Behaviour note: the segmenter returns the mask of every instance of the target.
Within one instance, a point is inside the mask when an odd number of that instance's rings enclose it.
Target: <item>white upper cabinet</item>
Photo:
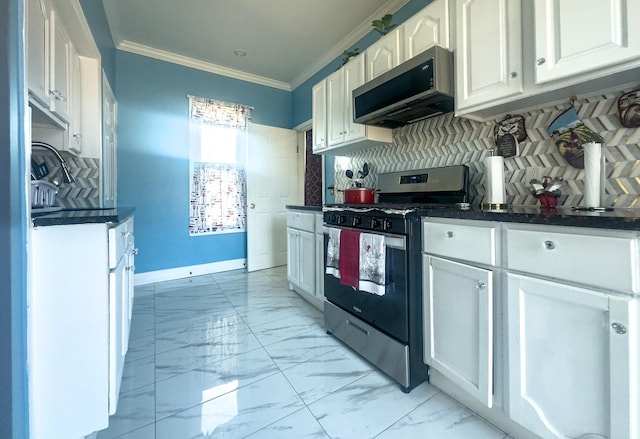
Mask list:
[[[326,80],[322,80],[312,88],[312,94],[312,149],[314,153],[320,152],[327,148],[327,113]]]
[[[450,0],[436,0],[404,22],[403,26],[404,52],[404,60],[407,60],[419,54],[432,46],[437,45],[450,50],[452,49],[450,34]]]
[[[48,64],[49,24],[49,13],[50,9],[49,5],[42,0],[27,0],[27,6],[27,75],[28,87],[30,96],[48,107],[49,98],[48,91],[48,80],[49,68]]]
[[[535,75],[536,83],[543,83],[595,70],[639,58],[640,54],[640,4],[637,0],[590,0],[587,6],[583,0],[535,0]]]
[[[399,65],[404,59],[404,53],[402,45],[403,39],[403,27],[398,27],[384,36],[379,40],[368,47],[365,53],[366,59],[366,80],[368,81],[382,74]]]
[[[353,123],[353,109],[352,91],[359,86],[364,84],[364,64],[362,56],[358,56],[351,59],[344,67],[327,78],[327,106],[331,110],[328,116],[327,124],[328,138],[328,145],[332,146],[364,137],[366,133],[366,126]]]
[[[70,74],[71,58],[71,44],[66,31],[61,21],[54,10],[52,9],[50,23],[50,38],[49,71],[50,75],[49,90],[50,97],[49,106],[51,111],[65,121],[68,121],[69,109]]]
[[[372,145],[388,143],[392,142],[392,129],[353,123],[353,106],[352,91],[365,83],[365,75],[364,54],[350,59],[348,63],[313,87],[313,95],[314,153],[321,153],[336,150],[333,152],[353,150]],[[322,128],[326,122],[326,135]],[[326,99],[326,105],[323,105],[322,99]],[[326,137],[326,141],[321,140]]]
[[[519,94],[523,92],[522,61],[522,44],[521,40],[522,30],[520,2],[511,0],[462,0],[457,2],[456,19],[456,111],[502,98]]]

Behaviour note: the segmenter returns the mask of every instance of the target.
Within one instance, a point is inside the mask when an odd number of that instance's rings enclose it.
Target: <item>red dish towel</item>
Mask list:
[[[340,255],[339,259],[340,277],[340,283],[357,289],[359,282],[359,268],[360,246],[360,232],[345,230],[340,230]]]

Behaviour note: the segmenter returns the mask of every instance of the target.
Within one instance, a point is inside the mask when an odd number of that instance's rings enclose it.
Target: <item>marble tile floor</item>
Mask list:
[[[501,439],[509,437],[425,382],[406,395],[389,378],[323,331],[323,314],[287,288],[286,266],[257,272],[233,271],[137,287],[131,327],[131,334],[117,411],[110,419],[109,428],[98,433],[97,439],[183,439],[206,438],[237,439],[290,439],[366,438]]]

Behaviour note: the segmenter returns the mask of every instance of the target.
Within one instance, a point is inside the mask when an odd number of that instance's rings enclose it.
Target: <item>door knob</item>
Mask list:
[[[250,209],[254,209],[255,208],[255,204],[253,203],[252,203],[249,205]]]

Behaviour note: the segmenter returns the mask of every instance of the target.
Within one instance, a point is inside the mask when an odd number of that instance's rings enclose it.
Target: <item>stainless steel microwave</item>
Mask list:
[[[438,46],[434,46],[357,88],[352,93],[354,122],[363,124],[394,128],[453,111],[454,107],[453,64],[453,53]]]

